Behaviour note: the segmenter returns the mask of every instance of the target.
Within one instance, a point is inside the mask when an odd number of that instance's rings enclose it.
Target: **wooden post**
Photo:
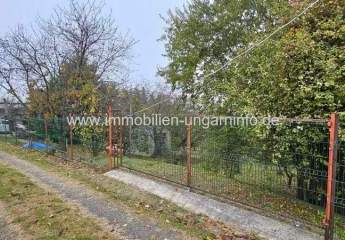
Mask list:
[[[108,152],[108,168],[110,171],[113,167],[113,143],[112,136],[113,138],[112,119],[112,107],[110,103],[108,106],[108,148],[107,146]]]
[[[329,152],[328,167],[327,188],[327,192],[326,196],[327,198],[324,223],[325,225],[325,240],[333,240],[334,220],[334,209],[335,195],[336,173],[336,169],[338,137],[338,129],[339,125],[338,120],[338,113],[332,113],[329,120],[328,124],[329,130]]]
[[[187,185],[190,186],[191,186],[192,170],[192,133],[192,117],[190,116],[188,117],[187,130],[187,144],[186,148],[187,152]]]

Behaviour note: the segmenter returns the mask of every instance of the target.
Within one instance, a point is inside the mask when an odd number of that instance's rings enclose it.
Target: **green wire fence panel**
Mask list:
[[[235,127],[219,126],[206,129],[194,127],[193,138],[193,187],[208,192],[262,209],[274,209],[278,211],[284,211],[287,216],[286,207],[294,207],[292,202],[290,206],[286,205],[286,199],[300,201],[321,207],[325,206],[325,194],[327,171],[328,149],[328,129],[326,123],[305,122],[301,123],[292,122],[292,123],[285,122],[276,126],[266,126],[262,125],[252,126],[239,126]]]
[[[185,184],[186,180],[186,150],[185,146],[186,142],[186,133],[185,129],[178,126],[142,126],[135,125],[131,126],[127,126],[125,129],[124,145],[125,149],[124,154],[123,167],[142,172],[182,184]]]
[[[236,125],[222,124],[207,127],[193,124],[190,128],[183,123],[168,126],[149,124],[121,124],[121,134],[117,134],[114,127],[113,143],[123,146],[122,167],[144,173],[190,187],[191,188],[245,204],[272,213],[295,219],[321,227],[325,210],[329,146],[329,130],[326,120],[307,120],[285,119],[274,125],[259,124],[253,125]],[[57,118],[47,119],[37,117],[26,117],[6,120],[9,131],[0,134],[0,141],[21,145],[33,142],[48,144],[49,148],[42,151],[66,160],[80,161],[96,168],[106,169],[108,157],[106,150],[108,146],[108,125],[90,126],[69,126],[66,120]],[[336,168],[335,199],[333,203],[336,215],[335,224],[335,233],[341,239],[345,239],[345,135],[340,124],[339,137],[339,149]]]
[[[206,128],[198,125],[193,125],[191,129],[191,144],[190,149],[191,163],[191,183],[188,182],[188,128],[184,125],[172,127],[134,126],[126,127],[125,142],[125,158],[123,163],[124,167],[188,186],[192,188],[219,196],[270,212],[276,213],[322,227],[323,213],[326,203],[327,170],[329,142],[329,131],[326,120],[306,120],[286,119],[275,125],[258,124],[254,126],[244,125],[231,126],[223,124]],[[339,216],[338,227],[344,227],[345,225],[342,221],[345,215],[344,210],[344,159],[339,158],[335,210]]]

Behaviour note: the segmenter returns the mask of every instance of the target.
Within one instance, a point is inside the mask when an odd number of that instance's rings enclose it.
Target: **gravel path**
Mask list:
[[[77,183],[68,181],[51,173],[47,172],[36,166],[30,163],[3,152],[0,151],[0,162],[7,164],[15,168],[30,178],[32,181],[41,186],[52,190],[58,193],[64,200],[71,201],[92,215],[104,221],[105,220],[113,231],[121,236],[125,239],[164,239],[168,240],[179,239],[189,239],[185,236],[179,231],[170,229],[170,230],[161,228],[150,219],[143,219],[143,218],[128,212],[124,209],[107,200],[95,192],[84,186]]]

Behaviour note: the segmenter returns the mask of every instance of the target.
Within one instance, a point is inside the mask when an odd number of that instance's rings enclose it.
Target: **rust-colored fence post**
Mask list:
[[[187,144],[186,148],[187,152],[187,185],[190,186],[191,186],[192,170],[192,117],[190,116],[188,116],[187,131]]]
[[[114,111],[113,109],[114,118],[113,125],[114,123],[113,130],[113,152],[114,164],[114,168],[119,168],[121,159],[121,120],[120,122],[121,111],[117,109],[115,109]]]
[[[334,210],[335,196],[336,174],[337,148],[338,146],[338,129],[339,125],[338,120],[338,113],[332,113],[329,120],[328,124],[329,130],[329,155],[328,164],[327,187],[327,196],[326,194],[327,199],[326,206],[324,223],[325,225],[325,240],[332,240],[334,233]]]
[[[110,103],[108,106],[108,148],[107,146],[108,154],[108,168],[110,171],[113,167],[113,143],[112,136],[113,138],[112,120],[112,107]]]

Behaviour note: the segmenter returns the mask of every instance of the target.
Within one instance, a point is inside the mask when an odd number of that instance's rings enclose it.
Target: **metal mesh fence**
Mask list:
[[[328,130],[326,124],[306,123],[284,123],[277,126],[232,127],[222,126],[206,129],[194,127],[193,136],[193,187],[220,195],[235,200],[248,201],[249,204],[256,206],[263,203],[260,199],[254,199],[260,195],[258,189],[282,194],[320,206],[325,205],[325,194],[324,190],[326,185],[328,148]]]
[[[335,193],[334,206],[334,210],[336,214],[335,223],[335,234],[338,239],[345,239],[345,142],[343,138],[342,140],[342,134],[340,134],[341,137],[338,148],[339,148],[337,161],[336,168]],[[344,127],[341,123],[340,127],[340,131],[342,132],[344,128],[342,127]]]
[[[70,148],[69,151],[69,158],[84,162],[88,164],[96,167],[105,169],[107,162],[107,155],[106,151],[107,141],[107,126],[77,126],[73,128],[73,140],[69,139]]]
[[[105,168],[107,161],[105,149],[107,136],[106,133],[106,126],[87,126],[83,127],[79,126],[72,128],[67,123],[66,119],[56,118],[46,119],[39,117],[23,117],[7,120],[3,123],[10,130],[0,133],[0,141],[17,145],[23,149],[28,151],[33,150],[40,151],[54,156],[63,160],[74,160],[83,162],[94,167]]]
[[[309,120],[283,119],[276,125],[231,125],[221,124],[205,127],[194,123],[190,129],[184,124],[162,126],[133,124],[114,127],[112,144],[121,149],[123,156],[121,163],[123,167],[161,178],[253,207],[279,215],[321,227],[325,209],[329,147],[329,130],[326,120]],[[65,120],[55,118],[46,120],[43,118],[24,117],[5,120],[0,124],[0,141],[20,146],[27,150],[38,150],[65,160],[81,161],[93,167],[105,170],[109,161],[108,144],[108,126],[69,126]],[[341,125],[340,130],[336,175],[334,208],[335,214],[335,231],[338,239],[345,239],[345,144]],[[187,168],[190,162],[192,171]]]
[[[125,150],[123,166],[130,169],[142,172],[171,181],[181,184],[186,184],[186,150],[185,146],[186,142],[186,133],[185,129],[178,126],[138,126],[134,125],[125,129],[125,137],[124,141]]]
[[[233,126],[219,125],[206,128],[196,125],[192,125],[190,153],[192,165],[191,180],[189,187],[229,199],[276,214],[321,227],[326,203],[326,196],[329,142],[329,129],[327,125],[327,120],[311,120],[285,119],[275,126],[260,124],[253,126]],[[187,129],[185,125],[171,127],[133,126],[126,129],[124,166],[131,169],[162,178],[184,185],[188,185],[188,152]],[[337,214],[336,229],[345,227],[344,220],[344,161],[339,155],[336,189],[335,211]],[[341,229],[338,235],[343,234]]]

